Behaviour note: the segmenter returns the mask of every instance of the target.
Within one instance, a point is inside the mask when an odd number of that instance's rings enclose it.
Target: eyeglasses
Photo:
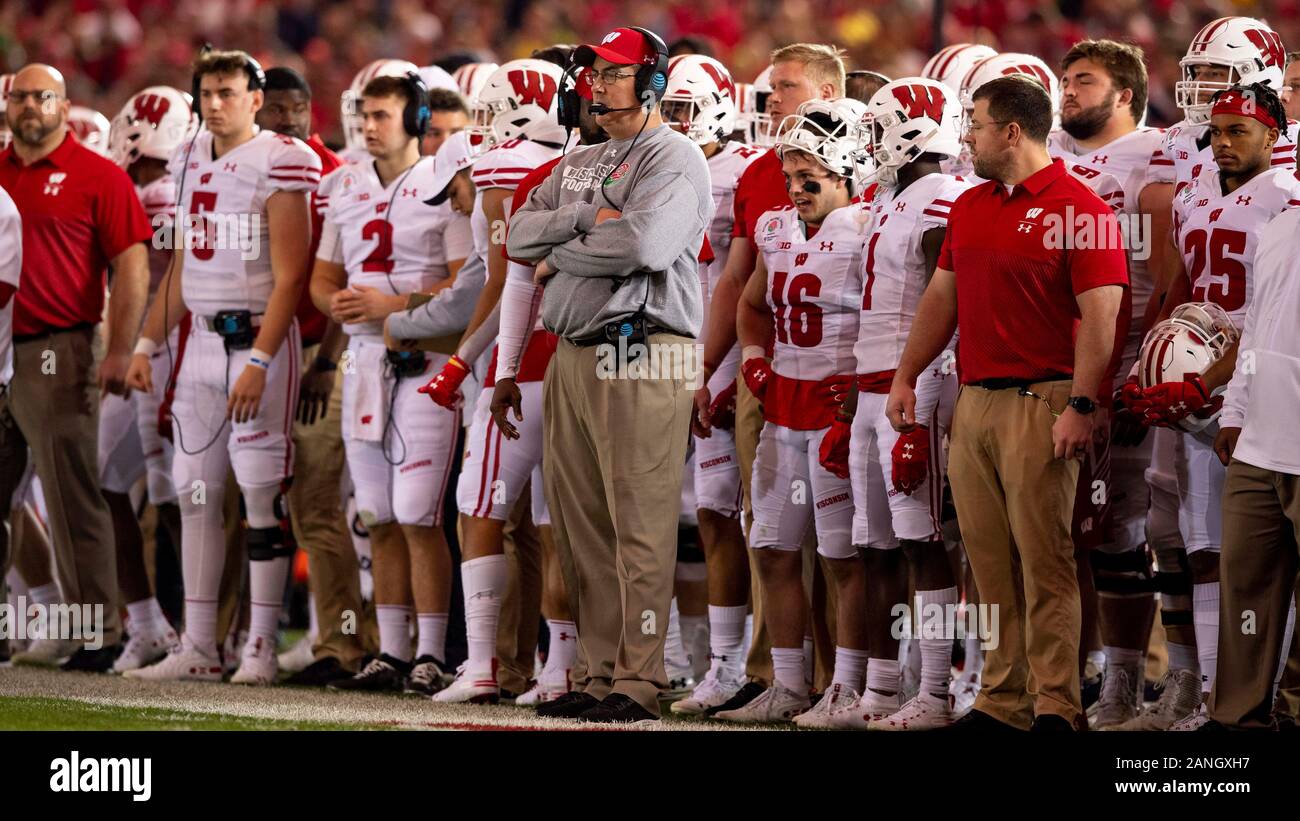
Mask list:
[[[6,98],[9,103],[18,106],[22,106],[29,98],[41,105],[49,104],[61,99],[61,95],[56,91],[52,90],[30,91],[12,90],[7,93]]]
[[[980,123],[972,120],[968,122],[967,129],[967,133],[976,133],[988,126],[999,125],[1003,125],[1012,121],[1008,120],[996,120],[985,123]]]
[[[593,68],[592,73],[593,78],[599,78],[603,85],[612,85],[617,83],[623,79],[636,76],[636,72],[621,72],[615,69],[607,69],[596,72]]]

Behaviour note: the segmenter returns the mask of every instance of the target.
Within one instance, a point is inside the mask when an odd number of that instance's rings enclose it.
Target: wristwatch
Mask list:
[[[1078,413],[1085,415],[1091,414],[1095,412],[1097,407],[1096,403],[1092,399],[1085,396],[1070,396],[1066,404]]]

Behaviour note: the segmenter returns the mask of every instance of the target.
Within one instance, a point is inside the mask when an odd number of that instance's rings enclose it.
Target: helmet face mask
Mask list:
[[[815,157],[820,165],[838,176],[854,180],[862,173],[861,146],[858,141],[856,128],[866,108],[861,102],[847,97],[832,101],[813,99],[802,104],[795,114],[789,115],[781,120],[776,148],[779,157],[789,150],[803,151]]]
[[[1239,337],[1235,326],[1221,307],[1213,303],[1186,303],[1175,308],[1170,317],[1154,326],[1148,333],[1140,350],[1137,375],[1140,387],[1147,388],[1166,382],[1182,381],[1193,375],[1204,374],[1209,367],[1224,357]],[[1216,420],[1221,410],[1220,404],[1216,402],[1213,408],[1188,416],[1176,423],[1178,429],[1189,432],[1196,432],[1204,429]],[[1224,388],[1214,390],[1215,397],[1221,394]]]
[[[734,131],[738,117],[735,85],[729,72],[723,64],[711,58],[700,55],[681,55],[670,60],[667,86],[661,100],[661,110],[670,125],[680,128],[682,123],[686,123],[683,133],[695,143],[702,146],[725,139]]]
[[[771,114],[767,112],[767,101],[773,91],[770,80],[772,68],[770,64],[747,89],[744,102],[744,115],[746,130],[746,139],[750,144],[761,147],[771,147],[775,145],[779,134],[778,123],[774,123]]]

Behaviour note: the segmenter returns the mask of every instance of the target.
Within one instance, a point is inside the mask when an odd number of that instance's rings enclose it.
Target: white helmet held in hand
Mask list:
[[[198,126],[198,117],[192,109],[190,95],[177,89],[165,86],[151,86],[133,95],[114,118],[109,132],[108,155],[116,164],[125,169],[143,156],[168,162],[180,145],[193,135]]]
[[[364,119],[361,112],[362,94],[365,87],[371,80],[381,76],[401,77],[410,72],[418,73],[418,69],[414,64],[404,60],[388,59],[381,59],[372,62],[355,75],[348,90],[344,91],[341,97],[341,117],[347,150],[360,153],[366,151],[364,131]]]
[[[857,178],[861,171],[861,148],[856,138],[856,128],[867,107],[857,99],[841,98],[835,100],[812,99],[801,104],[795,113],[784,118],[780,126],[776,149],[782,157],[787,150],[798,150],[813,155],[819,163],[836,175],[851,179]]]
[[[721,62],[703,55],[689,54],[670,59],[668,81],[660,106],[666,111],[676,104],[689,106],[686,136],[699,145],[706,145],[728,137],[735,130],[737,115],[736,88],[729,71]],[[677,120],[665,114],[664,119],[675,127]]]
[[[1210,120],[1211,98],[1214,93],[1232,86],[1261,83],[1280,93],[1286,64],[1286,53],[1279,35],[1262,21],[1247,17],[1224,17],[1209,23],[1198,32],[1179,64],[1183,78],[1175,84],[1176,105],[1183,110],[1186,120],[1192,123],[1204,123]],[[1217,66],[1229,69],[1226,83],[1195,80],[1194,70],[1202,66]]]
[[[561,144],[565,141],[566,131],[557,121],[557,104],[563,72],[557,65],[544,60],[525,58],[504,63],[490,76],[480,92],[473,114],[473,121],[467,130],[484,138],[484,144],[490,145],[518,138]]]
[[[965,43],[958,43],[943,48],[927,62],[921,72],[922,77],[941,82],[947,86],[956,94],[960,93],[962,81],[977,62],[997,54],[996,50],[986,45]]]
[[[857,127],[856,139],[863,149],[869,152],[877,170],[876,179],[886,186],[894,186],[898,169],[925,153],[933,153],[956,159],[961,153],[961,108],[957,101],[957,94],[945,84],[936,80],[913,77],[892,81],[877,91],[867,105],[866,112]]]
[[[85,106],[74,105],[70,107],[67,123],[70,129],[84,146],[102,156],[107,156],[110,126],[108,119],[101,113]]]
[[[1224,356],[1238,337],[1238,331],[1222,308],[1214,303],[1185,303],[1174,309],[1169,319],[1155,325],[1146,335],[1139,356],[1137,373],[1139,385],[1144,389],[1163,383],[1184,381],[1190,375],[1200,375]],[[1215,402],[1215,407],[1186,417],[1175,424],[1180,430],[1195,432],[1204,429],[1218,417],[1221,407]],[[1223,392],[1221,388],[1215,391],[1215,396]]]

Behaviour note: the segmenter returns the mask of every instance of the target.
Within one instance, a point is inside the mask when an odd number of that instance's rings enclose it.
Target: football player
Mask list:
[[[754,522],[750,537],[762,586],[774,674],[771,686],[743,706],[714,712],[716,719],[740,722],[789,721],[808,710],[810,703],[804,676],[805,597],[801,547],[810,524],[815,524],[818,554],[825,559],[838,599],[834,681],[808,717],[809,726],[823,726],[823,718],[860,697],[866,668],[864,569],[852,541],[853,503],[849,480],[832,475],[818,461],[818,448],[851,385],[863,273],[861,263],[863,226],[852,203],[858,148],[854,130],[866,106],[855,100],[844,98],[832,101],[809,100],[781,125],[778,149],[791,204],[763,213],[753,239],[762,256],[739,304],[737,323],[742,349],[742,378],[763,407],[766,422],[759,439],[753,471]]]
[[[433,158],[419,156],[419,142],[428,123],[427,90],[414,72],[402,77],[378,76],[362,89],[361,110],[370,162],[344,165],[324,179],[319,196],[325,222],[311,283],[312,301],[346,329],[350,337],[343,378],[343,437],[359,513],[371,541],[380,653],[355,676],[328,685],[343,690],[403,690],[428,697],[442,688],[447,622],[452,582],[451,556],[441,524],[443,497],[454,460],[459,421],[457,412],[433,406],[418,395],[418,388],[446,356],[415,351],[389,351],[383,339],[384,319],[407,306],[410,295],[450,288],[473,245],[468,219],[445,202],[433,206],[426,201],[445,188]],[[411,602],[419,632],[413,660],[410,640]]]
[[[264,72],[246,53],[213,51],[199,58],[195,71],[206,129],[177,149],[168,169],[177,180],[177,199],[187,215],[183,252],[177,252],[153,302],[131,362],[129,376],[132,388],[153,393],[153,353],[163,346],[188,309],[193,317],[186,357],[175,380],[173,477],[181,507],[183,568],[186,596],[185,634],[178,649],[156,664],[128,672],[141,678],[219,680],[222,670],[216,647],[217,596],[224,560],[222,513],[226,471],[232,466],[240,487],[250,563],[251,625],[233,683],[270,684],[277,678],[276,640],[283,593],[294,545],[283,501],[292,466],[291,420],[296,405],[301,347],[294,313],[307,270],[310,216],[307,194],[319,184],[320,161],[308,147],[294,138],[257,129],[253,117],[263,101]]]
[[[364,88],[374,78],[381,76],[403,77],[410,73],[418,73],[418,68],[407,60],[381,59],[371,62],[355,75],[349,87],[341,96],[341,121],[346,145],[339,155],[347,162],[369,163],[372,157],[367,148],[361,104]]]

